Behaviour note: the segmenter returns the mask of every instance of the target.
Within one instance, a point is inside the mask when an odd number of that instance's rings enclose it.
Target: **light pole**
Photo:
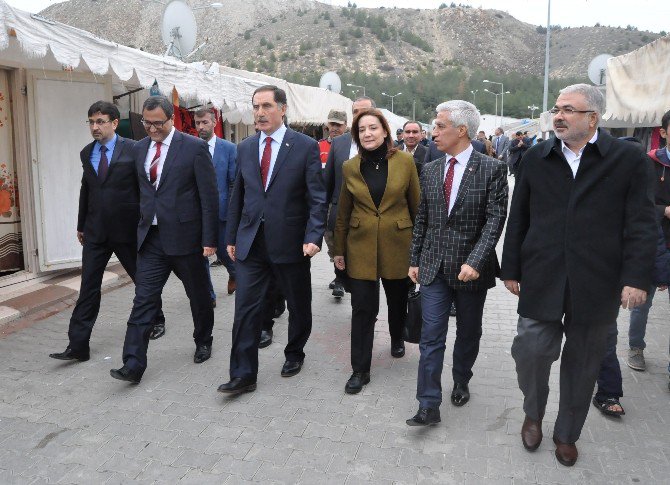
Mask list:
[[[473,104],[476,104],[476,94],[479,90],[477,89],[475,90],[471,90],[470,92],[473,96]]]
[[[500,85],[501,87],[501,111],[500,109],[501,124],[502,126],[502,121],[504,118],[504,94],[509,93],[509,91],[505,92],[503,83],[496,82],[488,80],[483,80],[484,83],[488,83]]]
[[[346,85],[350,87],[352,87],[359,88],[363,90],[363,96],[366,96],[365,89],[365,87],[364,86],[356,85],[352,83],[347,83]]]
[[[393,114],[394,110],[394,98],[402,94],[401,92],[398,93],[394,95],[390,95],[383,92],[381,94],[384,96],[390,97],[391,99],[391,111]]]
[[[485,88],[484,91],[485,92],[489,93],[495,96],[495,106],[494,115],[496,119],[496,125],[497,123],[498,112],[497,108],[498,98],[499,94],[492,92]]]
[[[545,62],[544,75],[543,98],[543,112],[547,112],[548,102],[548,91],[549,69],[549,59],[550,41],[551,27],[550,22],[551,2],[552,1],[548,0],[547,25],[545,51]]]
[[[501,106],[500,123],[501,124],[497,125],[502,127],[503,123],[503,108],[504,94],[510,94],[510,91],[505,91],[498,93],[492,92],[485,88],[484,91],[488,92],[496,96],[496,113],[497,111],[497,97],[501,95]],[[501,83],[496,83],[499,84]]]
[[[531,109],[531,120],[534,120],[534,111],[539,109],[539,107],[538,107],[533,104],[527,107],[530,111]]]

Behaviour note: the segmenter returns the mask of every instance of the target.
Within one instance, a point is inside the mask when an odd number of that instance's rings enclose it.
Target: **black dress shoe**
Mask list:
[[[354,372],[351,376],[347,382],[345,386],[345,392],[348,394],[356,394],[360,392],[364,386],[370,382],[370,372]]]
[[[467,384],[459,383],[455,383],[451,395],[451,402],[456,406],[462,406],[468,402],[470,397],[469,389]]]
[[[211,345],[198,345],[194,354],[194,363],[203,363],[211,357],[211,352],[212,348]]]
[[[258,344],[259,349],[262,348],[268,347],[272,343],[273,337],[273,331],[271,330],[262,330],[259,345]]]
[[[233,378],[228,382],[223,384],[218,387],[218,392],[229,394],[236,394],[244,392],[250,392],[255,391],[257,387],[256,383],[256,379],[248,378]]]
[[[54,359],[61,360],[77,360],[82,362],[90,360],[90,355],[89,351],[79,352],[73,350],[68,346],[65,351],[60,353],[55,353],[49,354],[49,357]]]
[[[330,290],[334,289],[336,282],[337,284],[337,279],[335,279],[330,282],[328,287]]]
[[[150,333],[149,338],[151,340],[155,340],[165,335],[165,324],[164,322],[162,323],[157,323],[153,325]]]
[[[301,370],[303,363],[303,361],[296,362],[287,360],[284,364],[281,371],[281,377],[291,377],[297,375]]]
[[[211,300],[212,308],[216,308],[217,304],[217,302],[216,298],[212,298]]]
[[[392,340],[391,349],[391,353],[392,357],[396,358],[400,358],[404,356],[405,354],[405,348],[404,341],[402,340]]]
[[[423,426],[432,425],[440,422],[440,412],[438,408],[419,408],[419,409],[416,415],[410,419],[406,420],[406,424],[410,426]]]
[[[274,310],[273,317],[276,318],[280,317],[285,311],[286,309],[286,304],[285,300],[282,299],[281,301],[276,303]]]
[[[343,297],[345,293],[344,287],[339,281],[335,281],[335,283],[333,289],[332,294],[335,298],[339,299]]]
[[[217,259],[218,260],[216,260],[210,264],[210,267],[214,267],[223,266],[223,262],[222,261]]]
[[[114,378],[120,380],[129,382],[137,384],[141,381],[142,373],[134,371],[124,365],[121,369],[110,369],[110,375]]]

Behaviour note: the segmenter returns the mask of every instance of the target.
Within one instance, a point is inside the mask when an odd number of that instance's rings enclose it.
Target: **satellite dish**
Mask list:
[[[340,78],[336,72],[330,71],[323,74],[321,78],[319,83],[319,87],[339,94],[341,91],[341,82]]]
[[[174,0],[167,4],[162,17],[162,38],[164,43],[167,48],[165,55],[171,55],[179,59],[183,59],[187,54],[191,53],[195,46],[197,33],[197,26],[195,17],[190,7],[183,0]]]
[[[591,81],[596,85],[600,86],[606,84],[606,78],[607,60],[614,56],[607,54],[600,54],[591,60],[588,67],[588,76]]]

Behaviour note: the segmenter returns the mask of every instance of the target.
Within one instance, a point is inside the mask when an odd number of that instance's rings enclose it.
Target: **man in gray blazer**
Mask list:
[[[457,332],[454,346],[452,371],[454,383],[451,399],[452,405],[463,406],[470,398],[468,383],[472,376],[472,368],[477,357],[482,329],[482,317],[487,290],[493,287],[499,269],[495,248],[505,223],[508,196],[507,171],[504,163],[476,152],[471,143],[480,123],[480,115],[475,106],[467,101],[455,100],[438,105],[434,132],[436,147],[447,155],[425,165],[422,171],[420,205],[415,221],[410,256],[409,276],[413,282],[421,284],[421,298],[423,318],[417,388],[419,412],[406,423],[411,426],[423,426],[440,422],[439,407],[442,401],[441,378],[450,307],[455,300],[457,312]]]
[[[498,127],[495,131],[495,136],[492,141],[493,147],[495,154],[496,158],[500,160],[506,161],[507,153],[509,146],[510,141],[508,137],[504,133],[502,128]]]
[[[338,201],[342,184],[342,166],[346,160],[354,157],[358,152],[358,148],[352,139],[351,134],[348,132],[333,139],[327,162],[325,167],[322,173],[327,193],[327,200],[329,208],[326,231],[331,232],[334,230],[338,206]],[[347,276],[346,271],[334,268],[335,274],[335,279],[330,283],[329,288],[333,290],[332,295],[338,299],[343,297],[347,283]],[[370,98],[364,96],[356,99],[353,103],[352,108],[352,113],[354,117],[363,109],[372,108],[376,107],[375,102]]]

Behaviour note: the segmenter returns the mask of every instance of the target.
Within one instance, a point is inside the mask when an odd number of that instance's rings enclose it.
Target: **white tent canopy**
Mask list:
[[[605,126],[612,127],[658,126],[664,113],[670,108],[670,36],[665,36],[630,53],[608,59],[607,66],[606,101],[607,110],[603,117]]]

